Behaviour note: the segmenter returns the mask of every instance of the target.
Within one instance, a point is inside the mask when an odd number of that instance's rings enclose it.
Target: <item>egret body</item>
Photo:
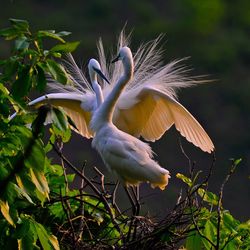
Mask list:
[[[91,85],[89,85],[87,80],[85,78],[85,89],[77,83],[77,85],[82,91],[76,90],[76,86],[75,88],[69,88],[66,92],[64,88],[58,93],[53,93],[47,94],[36,99],[32,101],[28,105],[31,110],[36,109],[45,104],[49,104],[55,107],[62,107],[66,113],[73,121],[78,129],[73,128],[76,132],[81,134],[88,138],[92,138],[92,131],[90,130],[88,125],[92,116],[93,111],[99,106],[100,106],[104,99],[101,87],[96,79],[98,74],[104,81],[109,82],[102,72],[100,65],[98,61],[94,59],[90,59],[88,65],[88,69]],[[11,116],[11,120],[16,114]],[[81,92],[85,91],[85,95]],[[71,80],[76,81],[75,78]]]
[[[113,124],[119,129],[135,137],[141,137],[148,141],[154,142],[162,137],[166,131],[174,125],[177,130],[190,142],[205,152],[211,153],[214,149],[213,142],[200,124],[184,106],[177,101],[176,90],[200,82],[185,76],[185,67],[178,66],[181,60],[162,65],[161,58],[161,50],[156,49],[160,39],[158,39],[141,47],[134,53],[134,65],[125,70],[134,72],[133,78],[129,81],[125,90],[121,91],[115,107],[112,108],[113,113],[112,118]],[[111,65],[107,64],[103,47],[100,41],[98,46],[99,56],[99,61],[104,74],[110,79],[111,85],[103,83],[101,89],[94,77],[92,82],[93,90],[82,72],[76,64],[72,56],[70,56],[65,66],[75,86],[69,88],[60,84],[52,84],[58,93],[49,94],[32,101],[29,105],[37,107],[41,104],[48,103],[52,105],[59,106],[63,108],[67,114],[74,122],[77,128],[76,132],[87,138],[92,138],[94,135],[89,125],[93,112],[102,100],[102,95],[105,100],[114,88],[118,88],[116,84],[123,71],[123,66],[120,64]],[[127,40],[122,31],[119,39],[118,48],[128,44]]]
[[[133,78],[133,60],[131,50],[127,46],[120,49],[119,58],[123,62],[124,72],[110,93],[99,108],[94,113],[90,123],[91,128],[95,134],[91,145],[98,151],[107,167],[118,175],[125,185],[136,185],[142,182],[149,182],[152,187],[158,187],[163,190],[168,183],[169,175],[169,171],[159,166],[159,164],[152,159],[152,151],[149,145],[130,135],[120,130],[113,124],[112,120],[116,103],[117,103],[119,97],[127,84]]]

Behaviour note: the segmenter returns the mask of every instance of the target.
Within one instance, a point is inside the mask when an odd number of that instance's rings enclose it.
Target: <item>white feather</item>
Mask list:
[[[206,152],[210,152],[214,150],[214,146],[211,140],[205,131],[195,118],[177,101],[177,90],[180,88],[188,87],[194,84],[205,82],[196,77],[188,77],[188,69],[182,64],[185,59],[176,60],[164,65],[162,60],[163,50],[158,46],[163,36],[159,36],[158,38],[139,47],[134,54],[134,76],[121,94],[115,107],[113,118],[113,122],[118,128],[125,132],[137,137],[142,137],[146,140],[153,141],[160,139],[163,134],[174,124],[179,132],[191,142]],[[84,97],[82,107],[86,111],[94,110],[96,107],[94,92],[85,76],[74,60],[71,54],[66,59],[64,66],[69,75],[72,82],[71,86],[65,86],[56,82],[50,83],[50,88],[53,88],[56,92],[77,94],[81,93]],[[102,72],[109,78],[111,84],[109,85],[99,79],[102,89],[104,100],[111,93],[123,72],[123,67],[121,62],[113,64],[108,63],[101,39],[97,45]],[[126,37],[123,30],[118,38],[117,49],[117,54],[121,47],[129,45],[130,37]],[[86,124],[86,121],[81,122]]]

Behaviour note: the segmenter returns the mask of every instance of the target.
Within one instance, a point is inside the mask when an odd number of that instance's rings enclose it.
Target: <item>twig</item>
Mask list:
[[[133,222],[134,226],[133,224],[134,227],[132,240],[133,239],[134,241],[136,238],[138,221],[137,220],[137,216],[139,215],[141,207],[140,205],[139,196],[139,185],[135,187],[131,187],[132,191],[133,194],[136,202],[136,216],[134,218]],[[131,222],[132,224],[132,221]]]
[[[194,214],[192,210],[192,206],[190,210],[191,214],[191,218],[195,228],[199,235],[210,243],[212,247],[213,246],[215,249],[216,245],[214,243],[201,232],[199,227],[194,217]]]
[[[232,161],[232,165],[229,172],[223,182],[220,188],[218,203],[217,210],[218,219],[217,220],[217,237],[215,250],[219,250],[220,246],[220,236],[221,218],[221,213],[222,201],[224,188],[226,184],[229,180],[230,176],[231,177],[235,170],[237,166],[238,165],[233,162],[235,161]]]
[[[185,151],[182,145],[181,138],[182,137],[178,137],[179,141],[179,145],[182,153],[188,161],[189,169],[190,178],[194,177],[191,175],[193,175],[194,167],[194,163],[193,161],[193,165],[191,160],[190,158]]]
[[[104,183],[104,175],[98,168],[94,166],[93,168],[97,173],[100,177],[101,181],[101,186],[103,194],[104,193],[106,193]]]
[[[118,231],[118,232],[122,234],[121,230],[117,222],[116,221],[110,206],[107,200],[104,195],[101,194],[101,193],[91,181],[76,168],[72,163],[68,161],[64,155],[60,153],[60,152],[52,142],[51,144],[52,146],[55,151],[74,172],[79,176],[84,179],[84,180],[92,189],[99,197],[103,203],[105,207],[108,211],[111,218],[112,222]]]
[[[120,216],[122,215],[122,214],[117,204],[116,203],[116,194],[119,184],[119,179],[115,185],[115,187],[111,196],[112,196],[112,204],[115,208]]]
[[[66,209],[64,205],[64,201],[62,198],[61,201],[62,207],[67,218],[67,220],[71,228],[73,239],[75,244],[76,239],[75,234],[75,232],[71,219],[67,209]],[[62,197],[61,190],[60,188],[60,197]]]
[[[79,192],[81,196],[80,207],[80,211],[81,217],[79,225],[79,237],[78,235],[79,241],[82,237],[82,236],[84,225],[84,203],[83,192],[84,180],[82,177],[81,182],[81,184]],[[84,171],[86,164],[86,160],[83,165],[81,173],[83,174],[81,175],[84,175]],[[90,234],[90,238],[92,235],[93,234]],[[87,223],[85,223],[86,225],[87,227]]]
[[[65,193],[68,194],[69,188],[68,180],[67,177],[66,168],[64,164],[64,162],[61,157],[60,161],[61,159],[61,164],[63,171],[64,178],[65,184]],[[62,138],[57,138],[56,142],[57,142],[58,149],[61,154],[63,154],[63,143],[61,139]]]
[[[202,187],[205,183],[207,183],[212,173],[212,171],[215,165],[215,160],[216,160],[214,156],[213,155],[213,159],[209,169],[208,175],[206,177],[201,183],[202,184],[196,185],[196,186],[190,193],[189,191],[189,195],[190,197],[197,192],[198,189]],[[182,204],[185,203],[186,201],[186,199],[183,199],[183,200],[179,202],[178,206],[184,205]]]

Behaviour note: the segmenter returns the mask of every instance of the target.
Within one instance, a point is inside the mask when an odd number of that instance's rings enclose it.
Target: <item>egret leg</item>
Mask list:
[[[135,230],[136,228],[134,227],[135,223],[135,219],[134,215],[135,217],[137,213],[137,210],[135,202],[127,186],[124,186],[125,191],[129,199],[132,206],[132,210],[133,216],[131,218],[130,225],[129,223],[129,228],[127,236],[127,240],[129,243],[130,239],[131,233],[134,232],[133,234],[133,238],[134,236]],[[133,187],[131,187],[132,189],[133,191]]]
[[[131,187],[132,191],[135,201],[135,205],[136,209],[135,216],[138,216],[141,208],[140,201],[139,186],[138,184],[137,186],[133,187]]]
[[[115,208],[117,211],[119,215],[123,215],[122,214],[119,208],[116,203],[116,194],[118,187],[120,183],[118,180],[115,185],[115,187],[113,191],[112,198],[112,204]]]
[[[135,216],[138,216],[139,215],[141,206],[140,203],[139,186],[139,185],[131,187],[132,191],[135,201],[136,210],[135,212]],[[133,231],[132,240],[135,240],[136,239],[137,231],[138,222],[136,217],[135,217],[133,222],[133,226],[134,230]]]
[[[130,192],[129,191],[128,187],[126,186],[124,186],[124,189],[129,199],[132,206],[132,212],[134,216],[136,215],[137,211],[136,203],[133,198]]]

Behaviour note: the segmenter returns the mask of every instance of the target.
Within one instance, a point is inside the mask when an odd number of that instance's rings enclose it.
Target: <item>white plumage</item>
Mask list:
[[[152,187],[158,187],[163,190],[168,183],[168,179],[170,178],[169,171],[159,166],[159,164],[152,159],[152,151],[149,145],[130,135],[120,130],[113,124],[112,120],[116,104],[120,95],[133,76],[133,60],[131,50],[127,47],[120,48],[119,57],[122,61],[124,68],[124,72],[110,93],[105,99],[105,100],[94,112],[90,124],[91,128],[95,134],[91,145],[98,151],[106,165],[109,169],[116,173],[126,186],[129,185],[136,185],[142,182],[146,182],[150,183]]]
[[[115,107],[113,118],[113,122],[117,128],[136,137],[141,137],[148,141],[154,141],[160,139],[165,132],[173,125],[187,140],[204,151],[210,153],[214,150],[214,146],[211,140],[205,131],[195,118],[190,114],[188,110],[179,103],[176,98],[176,90],[182,87],[186,87],[196,83],[194,79],[186,77],[186,67],[178,67],[180,60],[174,61],[166,65],[162,65],[162,51],[156,48],[159,42],[160,38],[140,47],[134,54],[134,76],[120,96]],[[70,54],[65,66],[70,75],[73,85],[69,87],[53,83],[49,85],[59,93],[46,95],[31,102],[31,105],[37,106],[41,102],[49,102],[53,105],[62,107],[75,123],[78,129],[78,133],[85,137],[89,138],[93,137],[93,133],[90,128],[89,123],[92,115],[91,112],[97,107],[95,93],[82,72],[77,66],[72,56]],[[110,80],[111,84],[102,83],[102,92],[105,100],[115,86],[123,71],[122,63],[108,64],[105,55],[102,43],[100,40],[98,46],[99,56],[99,60],[102,71]],[[123,46],[128,45],[128,40],[122,32],[119,39],[118,46],[118,50]]]
[[[62,90],[68,90],[65,92],[61,91],[61,93],[53,93],[42,96],[30,102],[29,105],[32,108],[37,108],[44,104],[49,104],[56,107],[63,107],[64,111],[71,117],[77,128],[77,130],[73,129],[77,132],[83,135],[87,138],[92,138],[93,133],[90,130],[88,125],[92,116],[92,114],[97,107],[100,106],[103,101],[103,96],[101,88],[97,81],[97,74],[108,83],[110,82],[106,78],[101,71],[100,64],[94,59],[90,59],[88,64],[88,68],[92,89],[86,79],[87,92],[83,95],[82,91],[84,91],[81,85],[75,85],[72,89],[72,86],[68,86]],[[10,118],[12,119],[16,114],[15,114]],[[75,87],[78,86],[79,90]],[[73,92],[68,92],[70,90]],[[74,84],[78,84],[77,82]]]

